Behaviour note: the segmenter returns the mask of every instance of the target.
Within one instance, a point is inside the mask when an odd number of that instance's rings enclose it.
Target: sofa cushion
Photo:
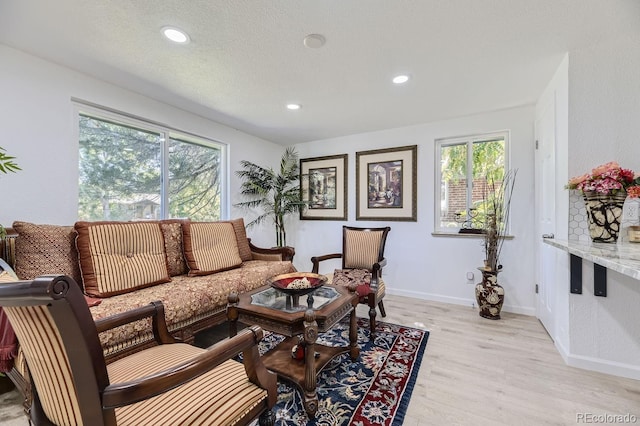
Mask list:
[[[118,314],[145,305],[154,300],[162,301],[165,309],[165,316],[168,327],[171,332],[184,329],[190,329],[192,324],[226,310],[229,292],[241,293],[253,290],[264,285],[267,279],[277,275],[294,272],[295,269],[290,261],[255,261],[242,262],[241,267],[205,276],[191,277],[184,275],[173,277],[172,282],[138,290],[134,292],[102,299],[101,305],[89,308],[95,320]],[[102,332],[99,336],[106,355],[113,355],[134,345],[149,341],[153,338],[148,325],[150,319],[144,319]]]
[[[238,267],[243,263],[239,254],[235,231],[233,225],[229,222],[187,222],[183,224],[184,253],[189,269],[189,276],[206,275]]]
[[[41,275],[52,274],[62,274],[70,276],[80,284],[81,276],[78,264],[78,258],[75,246],[76,231],[73,226],[65,226],[42,224],[35,224],[27,222],[15,221],[12,226],[18,235],[16,239],[16,253],[15,270],[18,277],[24,280],[32,280]]]
[[[252,254],[247,236],[243,218],[239,218],[227,221],[232,224],[235,232],[237,242],[238,250],[240,257],[243,262],[252,260]]]
[[[170,276],[174,276],[186,274],[188,271],[187,265],[183,253],[183,245],[182,224],[184,221],[176,219],[172,220],[162,220],[160,223],[164,238],[167,261],[168,271]]]
[[[78,233],[77,246],[85,292],[91,296],[106,297],[129,292],[142,288],[170,281],[162,231],[158,222],[77,222],[74,227]]]
[[[257,386],[249,380],[243,364],[234,360],[226,360],[212,369],[207,370],[192,380],[161,395],[115,409],[117,424],[128,425],[143,425],[147,424],[162,425],[236,425],[245,424],[241,420],[251,410],[268,397],[267,391]],[[186,363],[206,352],[206,350],[182,343],[157,346],[116,361],[107,366],[110,383],[128,382],[152,375],[182,363]],[[168,405],[171,409],[165,410]]]

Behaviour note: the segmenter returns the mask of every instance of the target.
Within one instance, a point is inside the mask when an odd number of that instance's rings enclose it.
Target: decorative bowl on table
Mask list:
[[[267,284],[276,289],[288,295],[295,296],[299,296],[307,294],[326,284],[327,280],[326,276],[318,274],[305,272],[295,272],[275,276],[267,280]]]

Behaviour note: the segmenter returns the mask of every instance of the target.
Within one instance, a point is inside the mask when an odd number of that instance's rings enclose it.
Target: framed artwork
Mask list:
[[[417,221],[417,177],[416,173],[417,165],[417,145],[411,146],[356,152],[356,220],[413,221]]]
[[[306,208],[300,212],[300,219],[307,220],[347,220],[347,154],[304,159],[300,159],[300,188],[302,200],[307,204]]]

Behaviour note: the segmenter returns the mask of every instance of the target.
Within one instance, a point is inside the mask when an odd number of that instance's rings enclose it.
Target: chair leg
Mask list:
[[[375,338],[376,326],[376,316],[377,314],[376,309],[375,294],[371,292],[368,296],[369,315],[370,319],[370,340],[373,340]]]
[[[378,304],[378,307],[380,311],[382,317],[386,317],[386,312],[384,307],[383,302],[381,299]]]

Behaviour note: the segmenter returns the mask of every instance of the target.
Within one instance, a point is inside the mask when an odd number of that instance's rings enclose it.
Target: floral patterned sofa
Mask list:
[[[159,299],[164,304],[167,323],[170,333],[188,343],[192,343],[197,332],[226,321],[227,297],[229,293],[250,291],[264,284],[266,279],[276,275],[296,271],[292,263],[294,252],[292,248],[263,249],[252,245],[245,232],[243,218],[228,221],[198,222],[174,220],[135,222],[78,222],[73,226],[41,225],[24,222],[14,223],[0,249],[0,254],[15,266],[15,272],[20,279],[30,280],[44,274],[62,274],[71,276],[83,288],[90,311],[100,331],[102,324],[107,325],[109,318]],[[100,338],[108,363],[155,344],[146,319],[100,333]],[[27,367],[19,351],[12,371],[8,374],[25,396],[25,406],[30,403],[30,388]]]

